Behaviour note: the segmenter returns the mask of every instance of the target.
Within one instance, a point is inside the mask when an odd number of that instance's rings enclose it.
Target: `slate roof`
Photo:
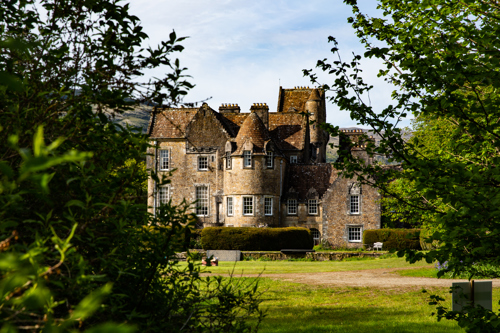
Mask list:
[[[151,116],[150,122],[148,128],[148,133],[151,138],[185,138],[187,127],[195,115],[199,108],[187,108],[173,109],[169,108],[158,111],[154,111]]]
[[[318,89],[308,88],[304,88],[284,89],[280,87],[278,102],[277,112],[305,112],[305,104],[309,98],[312,91]]]
[[[269,112],[268,125],[269,123],[268,133],[279,149],[283,151],[292,150],[304,150],[306,135],[307,119],[300,113],[304,111],[305,103],[310,99],[321,99],[324,94],[316,89],[304,88],[284,89],[280,88],[278,107],[278,112]],[[148,132],[151,138],[185,138],[186,134],[186,128],[200,108],[185,108],[173,109],[169,108],[153,112],[148,128]],[[228,133],[230,137],[237,138],[245,120],[253,113],[221,113],[213,111],[214,115]]]
[[[246,118],[240,128],[238,134],[236,138],[237,149],[234,154],[242,154],[243,148],[245,141],[250,141],[253,145],[253,153],[264,153],[265,143],[271,140],[270,135],[263,122],[256,113],[250,113]]]
[[[302,115],[297,113],[287,112],[285,113],[269,113],[269,130],[271,135],[281,150],[300,150],[304,148],[305,140],[305,126],[307,126],[306,118]]]
[[[288,168],[285,192],[285,197],[291,188],[298,194],[298,200],[303,201],[307,199],[307,194],[311,188],[315,189],[318,194],[320,199],[322,198],[330,186],[338,177],[338,173],[330,163],[323,163],[319,164],[309,165],[290,165]]]

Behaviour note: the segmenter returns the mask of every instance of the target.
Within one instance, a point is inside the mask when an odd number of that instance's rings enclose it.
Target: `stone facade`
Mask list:
[[[316,123],[326,121],[325,96],[322,90],[300,87],[285,89],[280,88],[277,112],[270,112],[267,104],[257,103],[252,106],[249,113],[241,113],[239,105],[225,104],[216,111],[205,104],[198,108],[158,109],[152,113],[148,130],[152,143],[156,146],[148,151],[148,167],[159,175],[170,177],[170,184],[159,187],[150,178],[148,204],[151,213],[155,214],[161,202],[172,200],[172,204],[180,204],[184,199],[188,202],[194,202],[193,210],[202,226],[250,227],[304,227],[312,230],[317,242],[323,240],[337,246],[348,247],[361,247],[362,230],[380,228],[379,193],[369,186],[359,186],[351,180],[342,177],[342,173],[326,163],[326,147],[329,137]],[[362,155],[364,151],[358,147],[355,152]],[[357,133],[346,133],[355,139]]]

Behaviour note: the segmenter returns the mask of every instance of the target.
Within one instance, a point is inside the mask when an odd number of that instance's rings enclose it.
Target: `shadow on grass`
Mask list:
[[[436,318],[430,316],[430,310],[428,315],[422,315],[409,310],[401,310],[390,308],[377,308],[372,306],[350,307],[344,307],[340,304],[325,304],[321,306],[305,307],[274,307],[268,309],[267,316],[261,324],[259,332],[274,333],[284,333],[295,332],[300,333],[345,332],[353,333],[376,332],[382,332],[387,333],[392,332],[405,333],[416,332],[420,333],[437,332],[463,332],[456,323],[447,321],[437,322]]]

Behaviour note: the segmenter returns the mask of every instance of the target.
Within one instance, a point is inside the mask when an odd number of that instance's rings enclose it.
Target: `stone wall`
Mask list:
[[[361,237],[364,230],[375,229],[379,229],[381,221],[380,201],[381,197],[377,190],[371,186],[365,185],[360,185],[360,210],[359,214],[350,214],[350,197],[349,190],[355,180],[339,177],[328,190],[323,199],[323,219],[322,238],[328,241],[332,246],[350,248],[360,248],[363,246],[362,237],[360,242],[349,241],[349,228],[361,228]]]
[[[227,199],[224,200],[224,209],[226,225],[230,225],[236,227],[241,227],[258,226],[265,223],[269,226],[278,226],[279,220],[279,209],[280,187],[284,179],[285,172],[284,167],[284,163],[280,172],[280,162],[284,158],[277,156],[274,157],[273,168],[266,168],[266,160],[264,155],[254,155],[252,159],[252,167],[248,168],[243,168],[243,156],[232,156],[232,165],[230,169],[225,169],[224,176],[224,192],[225,198],[229,197],[233,197],[233,203],[234,209],[233,216],[227,216]],[[243,214],[243,196],[252,196],[254,201],[254,214],[247,216]],[[273,216],[266,216],[264,212],[264,197],[273,197]]]

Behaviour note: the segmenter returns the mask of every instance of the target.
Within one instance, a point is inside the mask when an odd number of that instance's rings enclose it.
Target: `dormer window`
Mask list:
[[[246,150],[243,152],[244,162],[243,166],[246,168],[252,167],[252,158],[251,151],[247,150]]]
[[[308,202],[308,211],[309,215],[317,215],[318,213],[318,203],[317,199],[309,199]]]
[[[226,169],[231,169],[232,167],[231,152],[226,152]]]
[[[267,168],[271,169],[274,168],[274,163],[273,153],[272,151],[268,151],[266,155],[266,164]]]

